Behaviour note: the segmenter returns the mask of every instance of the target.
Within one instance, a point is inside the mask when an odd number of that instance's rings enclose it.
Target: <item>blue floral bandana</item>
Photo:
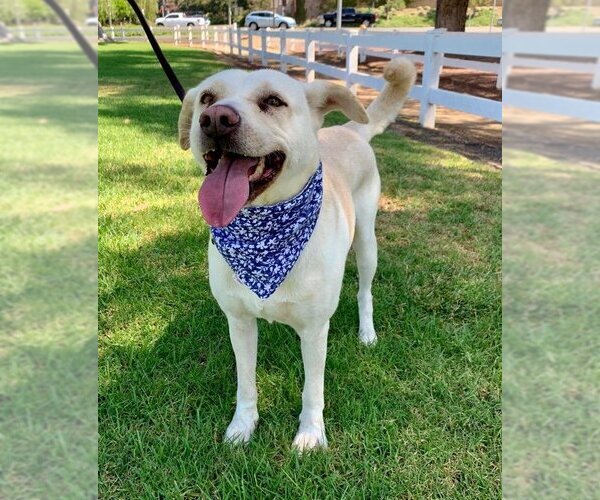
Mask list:
[[[301,192],[291,199],[272,205],[243,208],[230,224],[224,227],[211,227],[212,239],[217,248],[234,272],[238,279],[259,297],[265,299],[274,293],[292,269],[310,238],[314,230],[322,204],[323,192],[323,183],[322,164],[318,168]]]

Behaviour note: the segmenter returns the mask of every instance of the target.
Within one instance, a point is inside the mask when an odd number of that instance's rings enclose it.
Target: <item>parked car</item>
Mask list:
[[[355,8],[342,8],[342,25],[361,25],[368,26],[373,24],[376,22],[376,18],[375,14],[358,12]],[[329,12],[319,16],[319,24],[329,27],[336,26],[337,22],[337,11]]]
[[[297,25],[295,19],[277,14],[270,11],[255,11],[250,13],[246,16],[244,25],[249,28],[255,30],[262,28],[279,28],[288,29]]]
[[[205,17],[201,16],[189,16],[182,12],[174,12],[162,17],[157,18],[155,22],[156,26],[165,26],[169,27],[176,26],[206,26],[210,24],[210,23]]]

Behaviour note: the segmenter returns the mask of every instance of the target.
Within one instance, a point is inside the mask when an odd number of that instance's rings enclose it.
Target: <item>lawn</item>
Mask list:
[[[99,357],[100,495],[104,498],[266,498],[432,498],[500,498],[501,384],[501,184],[499,172],[452,153],[385,132],[373,141],[383,179],[382,206],[378,220],[379,266],[374,286],[375,322],[380,341],[371,349],[358,343],[356,266],[350,257],[339,308],[332,320],[326,374],[326,420],[330,449],[300,457],[290,450],[301,402],[302,368],[297,335],[282,325],[260,323],[258,374],[260,424],[250,445],[233,449],[221,441],[235,405],[235,372],[225,319],[210,293],[207,281],[207,227],[198,213],[196,194],[202,178],[189,153],[179,150],[175,134],[179,105],[147,44],[100,46],[99,157],[100,205],[99,267],[100,349]],[[203,51],[169,47],[165,53],[187,87],[226,66]],[[336,114],[328,119],[330,124],[343,119]]]
[[[3,145],[0,149],[0,335],[0,499],[61,498],[91,498],[96,493],[97,367],[96,337],[97,327],[97,178],[96,71],[74,43],[0,45],[0,118]]]
[[[573,141],[592,133],[576,125],[574,133],[554,141],[563,147],[567,161],[542,155],[547,137],[540,141],[537,131],[522,138],[517,127],[505,144],[504,212],[504,331],[503,335],[504,363],[504,476],[503,491],[506,498],[595,498],[600,487],[597,465],[600,461],[600,438],[598,434],[598,414],[600,362],[597,354],[600,348],[600,294],[598,267],[600,256],[598,237],[600,233],[598,185],[600,180],[599,167],[577,162],[582,146],[573,152]],[[505,124],[509,130],[512,125],[509,118]]]
[[[377,14],[377,20],[376,27],[398,28],[435,27],[435,10],[402,9],[393,11],[388,19],[382,7],[375,10]],[[492,20],[493,9],[490,7],[482,7],[477,9],[476,13],[466,20],[466,27],[486,27],[490,25],[490,21],[495,26],[498,18],[501,17],[501,9],[497,9]]]

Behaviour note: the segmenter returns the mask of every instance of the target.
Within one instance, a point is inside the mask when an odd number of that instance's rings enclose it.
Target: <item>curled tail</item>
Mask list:
[[[369,123],[365,124],[359,124],[355,122],[350,122],[346,126],[358,132],[366,141],[370,141],[372,137],[383,132],[391,122],[393,122],[403,106],[409,92],[416,79],[416,70],[414,65],[409,59],[401,57],[391,60],[384,69],[384,77],[386,83],[383,89],[377,98],[368,106],[367,111],[369,118]]]

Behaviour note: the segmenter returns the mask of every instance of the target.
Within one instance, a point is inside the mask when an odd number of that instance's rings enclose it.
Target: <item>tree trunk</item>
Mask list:
[[[470,0],[437,0],[436,9],[436,17],[435,28],[445,28],[449,31],[465,31],[465,26],[469,1]]]
[[[502,22],[503,28],[515,28],[524,31],[544,31],[545,27],[547,13],[551,0],[505,0],[503,7],[503,17]]]
[[[298,23],[303,23],[306,19],[306,14],[305,1],[303,0],[296,0],[296,3],[295,18]]]

